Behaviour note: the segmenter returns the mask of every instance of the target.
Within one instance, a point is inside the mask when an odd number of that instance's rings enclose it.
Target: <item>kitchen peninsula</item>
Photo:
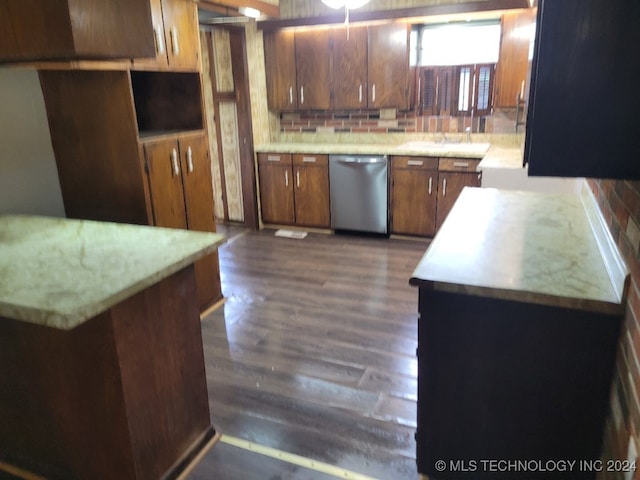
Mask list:
[[[215,433],[210,420],[193,261],[216,250],[223,236],[209,233],[95,221],[8,215],[0,217],[0,459],[49,478],[78,479],[82,478],[133,479],[175,478],[204,447],[215,442]]]
[[[482,468],[482,459],[537,461],[572,460],[598,460],[620,329],[630,276],[605,225],[592,195],[585,183],[582,194],[546,194],[485,188],[464,190],[409,281],[419,288],[417,462],[419,472],[440,480],[464,478],[593,479],[595,472],[581,471],[568,472],[512,471],[500,475]],[[459,471],[456,466],[456,461],[475,462],[473,473]]]

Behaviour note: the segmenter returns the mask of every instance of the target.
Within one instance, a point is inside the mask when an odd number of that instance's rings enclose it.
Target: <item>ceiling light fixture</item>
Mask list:
[[[260,17],[261,15],[261,11],[254,8],[248,7],[241,7],[238,9],[240,14],[244,15],[244,16],[256,19]]]
[[[345,8],[350,10],[359,8],[363,6],[369,2],[369,0],[322,0],[323,3],[331,8],[336,9]]]

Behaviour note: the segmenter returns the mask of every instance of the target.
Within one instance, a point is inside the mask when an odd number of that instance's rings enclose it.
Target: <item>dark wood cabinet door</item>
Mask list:
[[[297,109],[298,101],[298,92],[296,82],[295,47],[295,35],[293,31],[277,31],[264,34],[264,44],[267,90],[267,97],[269,109],[277,111],[293,111]]]
[[[440,228],[461,192],[465,186],[476,187],[480,187],[480,174],[476,172],[463,173],[457,172],[439,172],[437,211],[437,216],[436,229]]]
[[[181,157],[181,167],[187,218],[187,223],[190,230],[216,232],[214,206],[214,200],[212,182],[212,176],[207,142],[205,134],[197,134],[195,135],[184,135],[179,138],[179,149]]]
[[[640,45],[640,29],[637,24],[640,13],[640,2],[601,0],[544,0],[539,2],[537,24],[525,142],[525,161],[529,162],[528,175],[631,179],[640,179],[640,163],[637,158],[640,147],[640,124],[636,117],[640,107],[640,96],[635,94],[640,74],[640,58],[634,46]]]
[[[76,0],[62,1],[40,0],[5,0],[0,3],[0,61],[94,60],[123,59],[153,55],[153,39],[149,5],[148,0]]]
[[[350,27],[332,30],[330,42],[331,48],[333,105],[334,109],[358,109],[367,107],[367,27]]]
[[[408,95],[409,75],[409,25],[401,23],[368,26],[368,84],[369,88],[368,103],[368,108],[407,108],[409,103]]]
[[[272,164],[267,161],[259,164],[259,178],[262,219],[264,223],[268,223],[290,225],[295,223],[293,195],[293,179],[291,163],[276,163]]]
[[[179,142],[182,175],[187,221],[189,230],[212,232],[216,231],[212,176],[207,140],[205,134],[181,135]],[[195,269],[198,299],[201,311],[222,297],[219,270],[218,252],[215,252],[194,262]]]
[[[164,140],[145,143],[144,148],[145,158],[148,171],[149,188],[155,225],[160,227],[177,228],[187,228],[187,221],[183,191],[179,149],[177,141],[173,140]]]
[[[149,0],[151,11],[151,15],[153,31],[153,39],[155,47],[155,56],[144,58],[135,58],[133,61],[134,68],[139,67],[153,67],[162,69],[166,69],[168,65],[167,47],[165,39],[164,24],[162,12],[162,0]]]
[[[305,110],[317,109],[322,111],[331,109],[330,88],[330,69],[329,30],[312,30],[295,32],[295,56],[298,93],[298,110]]]
[[[297,225],[329,228],[330,222],[329,179],[328,168],[328,155],[295,155],[293,161],[295,220]]]
[[[179,68],[198,69],[199,65],[199,45],[197,7],[195,3],[191,0],[162,0],[162,8],[167,55],[169,60],[169,66],[173,68]]]
[[[522,34],[535,26],[535,13],[531,10],[524,10],[516,13],[505,13],[502,17],[502,29],[499,59],[497,65],[495,87],[495,107],[516,107],[518,94],[522,93],[522,99],[525,95],[525,87],[528,71],[528,58],[530,38]]]
[[[436,228],[436,211],[438,180],[438,170],[429,170],[405,168],[393,168],[392,173],[391,216],[391,229],[392,233],[425,236],[434,236]]]

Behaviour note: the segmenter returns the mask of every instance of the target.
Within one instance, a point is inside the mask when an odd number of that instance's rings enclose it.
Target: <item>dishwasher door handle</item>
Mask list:
[[[340,163],[353,164],[379,164],[386,163],[386,159],[379,159],[375,158],[367,159],[343,158],[345,159],[336,159],[335,161]]]

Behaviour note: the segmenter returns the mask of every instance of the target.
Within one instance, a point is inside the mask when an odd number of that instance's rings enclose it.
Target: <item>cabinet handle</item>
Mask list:
[[[431,197],[432,193],[432,182],[433,178],[431,177],[430,176],[428,183],[428,193]]]
[[[447,178],[443,179],[443,199],[446,195],[446,191],[447,181],[446,179]]]
[[[375,82],[372,87],[372,102],[376,103],[375,102],[376,98],[376,87]]]
[[[187,150],[187,154],[188,172],[191,173],[192,173],[194,169],[193,162],[192,154],[192,150],[190,146],[189,146]]]
[[[161,31],[156,27],[155,26],[154,30],[156,41],[156,50],[158,54],[164,54],[165,52],[165,48],[164,44],[163,35]]]
[[[304,156],[303,155],[303,159],[302,159],[304,163],[316,163],[317,160],[316,157]]]
[[[267,161],[275,162],[279,162],[280,160],[280,156],[278,155],[268,155],[267,157]]]
[[[301,95],[300,93],[300,103],[303,104],[304,104],[304,88],[302,85],[300,88]]]
[[[285,171],[285,186],[287,186],[288,188],[289,182],[288,175],[288,171]]]
[[[177,154],[177,150],[173,147],[171,155],[171,159],[172,163],[174,176],[178,176],[180,172],[179,173],[179,168],[177,158],[178,158]]]
[[[170,31],[170,33],[172,45],[173,54],[177,56],[178,54],[179,56],[179,47],[178,36],[176,27],[172,27]]]
[[[408,166],[423,166],[424,162],[423,160],[408,160],[407,163]]]
[[[360,84],[359,87],[359,103],[362,103],[362,96],[363,92],[362,88],[362,84]]]
[[[290,104],[293,104],[293,88],[294,87],[290,86],[289,91],[289,98]]]
[[[469,167],[469,162],[464,162],[454,161],[453,166],[456,167]]]
[[[296,172],[296,177],[297,187],[300,188],[300,173],[298,169]]]

